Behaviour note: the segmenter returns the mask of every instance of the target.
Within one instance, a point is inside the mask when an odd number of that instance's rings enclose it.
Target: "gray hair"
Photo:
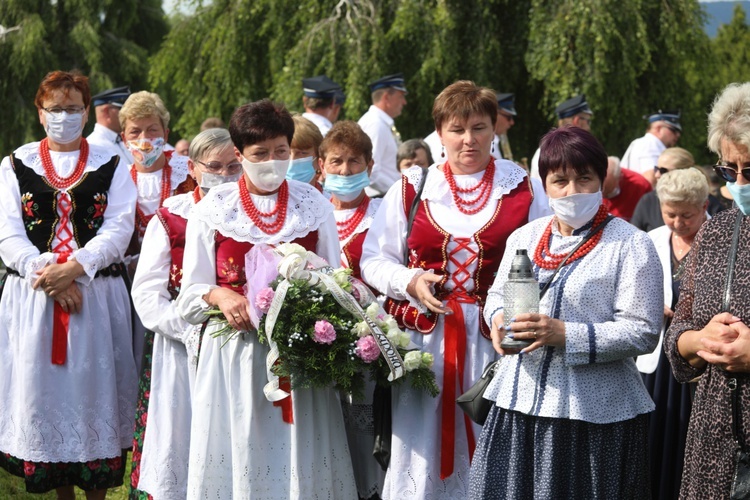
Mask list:
[[[657,184],[656,189],[657,194],[660,204],[669,203],[685,203],[694,206],[702,206],[707,201],[709,192],[708,182],[705,175],[701,171],[696,168],[685,168],[671,171],[661,176]]]
[[[724,140],[750,148],[750,82],[744,83],[733,83],[727,86],[715,99],[709,116],[708,137],[708,148],[717,154],[721,154],[721,142]]]
[[[201,161],[211,153],[217,150],[223,150],[233,144],[228,130],[223,128],[210,128],[199,133],[191,142],[189,148],[189,157],[193,160]]]
[[[407,159],[414,159],[418,150],[421,149],[425,150],[428,162],[427,168],[433,163],[430,147],[424,140],[418,139],[409,139],[400,145],[397,151],[397,159],[396,166],[398,168],[402,160]]]

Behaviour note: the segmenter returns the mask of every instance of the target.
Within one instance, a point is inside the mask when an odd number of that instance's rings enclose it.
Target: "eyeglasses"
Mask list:
[[[678,129],[672,126],[667,125],[667,127],[673,134],[677,135],[681,135],[681,131]]]
[[[657,172],[662,175],[663,175],[669,172],[670,170],[664,167],[662,167],[654,166],[654,170],[655,174]]]
[[[85,111],[85,107],[81,106],[70,106],[65,108],[56,106],[49,108],[42,107],[42,109],[54,115],[58,115],[64,112],[71,115],[78,114],[83,114]]]
[[[232,175],[240,172],[242,168],[242,164],[238,162],[232,162],[225,165],[218,161],[203,162],[199,160],[194,160],[198,163],[205,166],[208,172],[214,174],[220,174],[225,170],[227,174]]]
[[[724,180],[732,183],[736,182],[739,174],[741,174],[746,181],[750,182],[750,167],[744,168],[739,171],[732,166],[733,164],[720,163],[713,166],[716,173]]]

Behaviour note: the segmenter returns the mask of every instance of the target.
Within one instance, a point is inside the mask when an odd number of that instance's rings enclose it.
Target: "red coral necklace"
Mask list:
[[[75,169],[68,177],[62,177],[56,172],[52,162],[47,138],[41,140],[39,148],[41,161],[47,181],[54,187],[59,190],[66,189],[77,182],[82,175],[88,161],[89,147],[85,138],[81,137],[79,156]]]
[[[171,168],[167,161],[162,170],[161,191],[159,207],[163,206],[164,201],[169,197],[172,191],[171,186]],[[153,216],[153,214],[147,216],[139,205],[136,203],[136,226],[139,230],[141,234],[145,234],[145,228],[150,220]],[[138,173],[134,164],[131,169],[131,177],[137,188],[137,179]]]
[[[194,203],[197,203],[196,204],[201,201],[200,190],[200,186],[196,186],[196,187],[193,192],[193,195]]]
[[[347,238],[352,235],[364,217],[370,202],[370,198],[366,196],[357,208],[353,215],[349,219],[340,222],[336,222],[339,240],[343,242]]]
[[[552,232],[552,226],[557,217],[553,217],[547,226],[536,248],[534,255],[534,261],[540,268],[552,270],[558,267],[567,254],[553,254],[550,250],[550,244]],[[599,242],[603,234],[603,230],[599,230],[571,256],[567,263],[568,264],[588,254]],[[602,203],[593,219],[592,228],[597,227],[607,216],[607,208]]]
[[[490,161],[480,181],[474,187],[468,188],[462,188],[457,186],[454,175],[451,170],[449,163],[446,161],[443,167],[443,172],[450,189],[453,200],[459,210],[466,215],[473,215],[483,210],[489,201],[492,190],[495,168],[494,158],[490,158]],[[472,194],[477,193],[475,197],[471,199],[464,199],[459,194]]]
[[[279,188],[277,201],[274,209],[269,212],[262,212],[255,206],[248,189],[244,178],[240,178],[238,182],[240,198],[243,209],[257,227],[267,234],[275,234],[279,232],[283,226],[286,218],[289,194],[287,181],[284,181]],[[276,216],[275,222],[267,223],[262,218],[270,218]]]

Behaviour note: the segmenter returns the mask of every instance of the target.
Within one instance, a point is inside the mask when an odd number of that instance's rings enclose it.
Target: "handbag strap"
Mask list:
[[[540,300],[542,299],[550,287],[554,279],[558,273],[567,263],[570,257],[584,244],[607,225],[614,217],[610,214],[600,223],[595,227],[570,251],[560,263],[548,281],[544,285],[540,292]]]
[[[744,448],[740,439],[741,429],[740,430],[741,409],[739,400],[740,384],[743,378],[738,376],[728,379],[728,386],[730,390],[731,398],[731,407],[732,429],[733,438],[738,448],[744,452]]]
[[[421,196],[426,180],[429,168],[421,167],[422,171],[422,175],[409,211],[406,230],[406,236],[407,240],[411,231],[419,204],[421,200]],[[408,244],[405,244],[404,248],[402,261],[404,265],[408,265],[408,261],[409,251]],[[406,182],[405,177],[403,182]]]
[[[722,311],[729,312],[729,306],[731,291],[733,277],[736,259],[739,237],[740,227],[742,222],[743,216],[742,212],[738,210],[737,216],[735,220],[732,242],[729,254],[726,275],[725,287],[722,306]]]

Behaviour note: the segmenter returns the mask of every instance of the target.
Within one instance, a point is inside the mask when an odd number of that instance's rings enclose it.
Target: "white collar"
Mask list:
[[[195,205],[194,192],[176,195],[168,198],[164,201],[163,205],[170,213],[181,217],[187,219]]]
[[[317,229],[326,220],[332,216],[334,206],[327,200],[311,185],[288,179],[289,195],[286,219],[280,231],[274,234],[268,234],[260,230],[242,208],[239,193],[238,182],[228,183],[212,188],[199,204],[195,205],[191,216],[202,221],[210,228],[237,241],[248,242],[255,244],[264,243],[273,245],[298,239]],[[268,208],[261,205],[260,210],[268,210],[277,198],[275,194],[261,197],[253,196],[254,203],[269,204]]]
[[[39,150],[40,142],[34,142],[23,145],[14,151],[14,156],[24,163],[28,167],[33,169],[38,173],[43,171]],[[113,156],[109,150],[93,144],[89,144],[89,154],[85,171],[96,169],[111,160]],[[72,151],[71,153],[77,153],[77,151]]]
[[[94,124],[94,131],[92,132],[101,136],[105,139],[113,143],[116,143],[119,136],[119,134],[105,126],[98,123]]]
[[[173,192],[179,185],[185,181],[189,173],[188,166],[188,157],[179,155],[178,156],[175,152],[168,161],[168,163],[172,170],[170,182],[171,186],[170,187]],[[161,170],[146,173],[140,172],[137,174],[147,177],[152,174],[158,174],[159,183],[160,182],[162,169]],[[135,168],[134,163],[129,166],[131,170]],[[156,177],[158,176],[153,175],[151,177]]]
[[[495,160],[495,174],[493,180],[493,186],[491,198],[496,200],[509,193],[524,181],[528,181],[526,171],[514,163],[507,160]],[[421,196],[422,199],[435,201],[442,200],[449,204],[452,197],[449,186],[442,171],[438,169],[438,162],[429,167],[428,174]],[[403,175],[416,191],[418,187],[422,176],[422,169],[416,165],[405,171]],[[466,187],[472,183],[468,176],[454,176],[459,184],[467,183]]]
[[[342,247],[356,235],[369,229],[374,221],[375,215],[383,199],[381,198],[371,198],[364,216],[358,225],[349,237],[344,240],[340,241]],[[356,209],[343,209],[341,210],[335,210],[334,215],[337,222],[343,222],[353,215]]]

